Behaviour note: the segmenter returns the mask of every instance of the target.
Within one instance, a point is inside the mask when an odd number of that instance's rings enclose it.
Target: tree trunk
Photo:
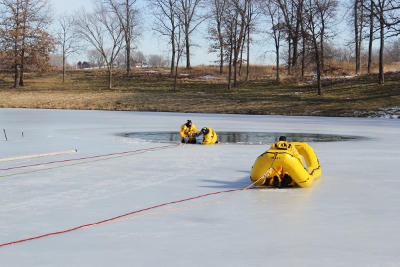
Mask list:
[[[372,52],[373,36],[374,28],[373,30],[374,24],[374,19],[372,10],[373,4],[373,0],[371,0],[371,5],[370,3],[371,10],[369,23],[370,21],[369,38],[368,55],[368,63],[367,70],[368,74],[371,73],[372,57]]]
[[[19,82],[19,86],[23,87],[24,85],[23,69],[23,68],[21,65],[20,69]]]
[[[320,66],[318,66],[317,69],[317,77],[318,95],[322,95],[322,86],[321,77],[321,73]]]
[[[250,67],[249,69],[250,59],[250,28],[248,25],[247,36],[247,54],[246,71],[246,80],[248,83],[249,79],[249,71]]]
[[[127,43],[126,48],[126,58],[127,56],[126,63],[126,76],[129,77],[130,75],[130,71],[131,67],[130,62],[131,54],[130,56],[131,52],[131,48],[130,43]]]
[[[318,89],[317,91],[317,95],[322,95],[322,85],[321,78],[322,68],[320,60],[320,55],[318,49],[318,45],[316,41],[315,40],[315,45],[314,43],[315,49],[315,57],[317,69],[317,85]]]
[[[13,87],[16,88],[18,87],[19,71],[18,68],[18,64],[16,63],[15,63],[14,70],[14,83]]]
[[[301,19],[301,11],[299,6],[297,9],[297,15],[295,31],[293,35],[293,51],[292,62],[292,66],[296,67],[298,64],[298,45],[300,37],[299,36],[299,31]]]
[[[279,63],[280,65],[279,49],[279,45],[277,45],[276,48],[277,53],[276,60],[276,81],[279,82],[280,82]]]
[[[178,69],[179,55],[178,57],[175,69],[174,76],[174,85],[173,90],[176,91],[177,89],[177,83]]]
[[[231,38],[230,43],[231,41],[230,48],[229,56],[228,73],[228,90],[231,90],[232,84],[231,86],[232,74],[232,56],[234,48],[233,45],[233,38],[231,35]],[[231,34],[232,36],[232,33]]]
[[[131,36],[132,36],[130,20],[130,10],[129,1],[127,0],[125,4],[126,12],[125,17],[126,15],[126,27],[125,32],[126,52],[126,58],[127,56],[126,63],[126,74],[128,78],[130,75],[130,71],[131,67],[130,63],[131,51]]]
[[[302,50],[301,67],[301,77],[304,78],[306,65],[305,59],[306,60],[305,56],[306,46],[306,38],[302,38]],[[303,33],[305,32],[304,25],[304,20],[302,20],[301,28],[301,32]]]
[[[21,60],[21,64],[19,70],[19,86],[24,86],[24,75],[23,77],[24,73],[24,57],[25,53],[23,52],[22,51]]]
[[[384,54],[384,26],[385,28],[383,16],[384,15],[380,14],[380,40],[379,59],[379,85],[383,85],[384,83],[384,64],[383,60]]]
[[[355,0],[354,5],[354,33],[355,51],[355,70],[356,74],[358,74],[360,70],[360,56],[359,37],[358,18],[358,6],[359,0]]]
[[[112,89],[112,65],[109,65],[108,70],[108,89]]]
[[[220,61],[219,72],[221,76],[223,73],[223,65],[224,61],[223,56],[223,48],[221,45],[220,52]]]
[[[318,87],[317,91],[317,95],[322,95],[322,90],[321,75],[322,71],[321,66],[321,58],[320,52],[319,43],[317,39],[316,35],[313,31],[312,36],[313,34],[312,39],[314,50],[314,54],[316,67],[317,77],[317,87]]]
[[[288,44],[288,65],[287,63],[288,69],[288,75],[291,75],[291,50],[292,46],[291,45],[291,41],[289,37]]]
[[[65,83],[66,66],[66,61],[65,52],[63,52],[62,61],[62,83]]]
[[[175,60],[176,54],[175,41],[174,30],[171,34],[171,50],[172,48],[171,55],[171,59],[170,74],[171,76],[174,75],[175,71]]]
[[[186,69],[190,69],[191,68],[190,59],[190,40],[189,35],[188,33],[189,29],[186,29],[185,33],[185,37],[186,53]]]

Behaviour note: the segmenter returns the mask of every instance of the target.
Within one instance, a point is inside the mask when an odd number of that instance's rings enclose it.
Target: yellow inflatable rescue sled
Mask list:
[[[250,178],[255,186],[265,185],[266,179],[269,179],[268,174],[276,167],[281,166],[285,169],[295,182],[295,183],[301,187],[310,187],[313,181],[321,175],[322,171],[317,157],[312,147],[305,142],[291,142],[295,147],[303,159],[304,165],[288,150],[269,149],[258,157],[253,164],[250,174]]]

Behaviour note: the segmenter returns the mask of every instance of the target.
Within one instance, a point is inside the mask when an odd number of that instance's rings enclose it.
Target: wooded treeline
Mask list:
[[[202,37],[209,42],[209,53],[216,53],[216,62],[219,66],[220,74],[227,73],[229,89],[236,86],[239,75],[245,75],[245,80],[249,79],[250,52],[256,34],[273,44],[276,66],[276,80],[280,79],[279,70],[282,65],[286,67],[288,74],[302,76],[311,71],[316,74],[318,89],[317,93],[322,94],[321,77],[331,68],[331,62],[343,60],[343,45],[338,39],[338,22],[344,18],[354,35],[353,41],[349,44],[356,74],[361,71],[361,58],[368,62],[366,71],[370,72],[374,54],[373,43],[379,43],[379,67],[378,84],[384,84],[385,41],[389,39],[394,40],[388,48],[397,55],[392,55],[392,59],[399,57],[397,50],[399,43],[395,38],[400,32],[400,2],[393,0],[354,0],[347,2],[340,2],[336,0],[144,0],[146,5],[141,5],[135,0],[94,0],[91,12],[82,9],[70,14],[52,17],[50,0],[0,0],[0,57],[2,68],[11,70],[14,76],[14,87],[24,86],[24,72],[33,70],[41,72],[51,71],[50,55],[57,50],[62,54],[64,75],[66,60],[69,55],[82,51],[87,51],[97,56],[99,61],[107,67],[109,75],[108,87],[112,88],[112,73],[117,61],[124,61],[127,76],[129,76],[133,59],[132,55],[137,49],[138,40],[145,29],[143,16],[147,15],[146,23],[159,37],[168,40],[170,72],[176,79],[178,64],[184,59],[185,68],[191,68],[191,49],[196,43],[193,39],[198,37],[195,32],[201,27],[208,29],[207,35]],[[50,27],[55,25],[58,31],[51,35]],[[343,15],[345,4],[347,13]]]

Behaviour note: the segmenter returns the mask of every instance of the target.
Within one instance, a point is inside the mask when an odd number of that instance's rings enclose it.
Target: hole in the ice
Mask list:
[[[268,145],[274,142],[276,142],[280,135],[285,135],[288,139],[288,141],[313,142],[328,142],[347,141],[365,139],[365,137],[344,135],[322,134],[300,133],[288,133],[266,132],[217,132],[219,144],[231,144],[254,145]],[[122,133],[117,135],[135,139],[142,142],[172,143],[180,143],[180,135],[176,132],[133,132],[131,133]]]

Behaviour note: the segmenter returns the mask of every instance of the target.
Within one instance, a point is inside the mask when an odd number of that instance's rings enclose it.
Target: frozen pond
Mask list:
[[[236,267],[248,266],[367,267],[389,267],[400,266],[400,234],[398,230],[400,219],[400,140],[400,123],[399,119],[263,116],[138,112],[60,110],[0,109],[0,125],[7,137],[0,138],[0,159],[14,159],[0,163],[0,261],[2,266],[33,267],[109,266]],[[249,175],[254,160],[284,133],[290,139],[310,142],[318,157],[323,174],[309,188],[252,188]],[[221,144],[208,146],[179,144],[178,128],[190,118],[199,130],[206,126],[214,128],[221,137]],[[70,153],[54,155],[50,153],[66,151]]]

